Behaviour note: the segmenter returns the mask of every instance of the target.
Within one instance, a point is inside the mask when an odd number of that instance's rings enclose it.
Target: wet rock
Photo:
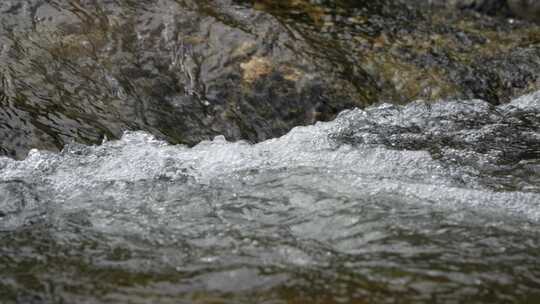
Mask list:
[[[61,1],[26,0],[22,1],[2,1],[0,8],[0,154],[22,159],[31,148],[58,150],[71,141],[93,144],[100,143],[104,137],[116,139],[126,130],[144,130],[170,142],[192,145],[220,134],[231,140],[245,139],[254,142],[282,135],[295,126],[331,119],[343,109],[362,106],[381,101],[404,103],[416,99],[435,100],[441,98],[482,98],[494,104],[505,103],[515,96],[539,89],[540,55],[538,49],[539,27],[525,22],[509,22],[504,16],[492,17],[469,10],[462,11],[434,5],[426,6],[426,1],[387,0],[374,2],[342,1],[253,1],[239,0],[173,1]]]
[[[254,9],[225,1],[210,2],[190,1],[181,4],[174,1],[120,3],[108,1],[69,3],[58,1],[27,0],[23,6],[19,1],[2,4],[3,29],[0,35],[3,48],[0,67],[1,82],[0,97],[0,145],[1,153],[20,158],[32,147],[55,150],[72,140],[88,143],[99,143],[103,137],[116,138],[126,129],[142,129],[175,143],[193,144],[221,133],[231,139],[258,141],[283,134],[293,126],[311,123],[322,117],[330,118],[345,107],[368,105],[376,95],[376,85],[360,67],[347,73],[347,63],[328,60],[312,45],[299,40],[273,16]],[[337,75],[348,73],[348,80]]]
[[[475,10],[479,12],[491,15],[510,16],[514,14],[508,4],[510,2],[513,0],[506,1],[508,0],[457,0],[455,4],[458,8],[463,9],[470,9]]]
[[[540,22],[540,3],[535,0],[452,0],[448,1],[438,0],[416,0],[425,6],[433,6],[451,8],[463,10],[475,10],[475,11],[493,16],[500,16],[518,18],[530,21]]]
[[[525,19],[540,22],[540,2],[533,0],[508,0],[508,5],[514,14]]]
[[[358,7],[353,3],[343,4],[344,9],[334,8],[331,15],[324,13],[316,18],[301,18],[289,15],[299,10],[310,11],[326,11],[304,8],[295,0],[287,10],[266,5],[265,11],[278,15],[282,20],[298,20],[291,25],[304,35],[316,41],[329,41],[333,48],[339,48],[343,57],[349,58],[374,78],[379,89],[378,100],[404,103],[416,99],[434,100],[441,98],[480,98],[495,104],[507,102],[513,97],[533,91],[537,87],[536,72],[539,68],[537,44],[539,31],[538,27],[525,22],[512,22],[503,16],[493,17],[479,14],[472,10],[457,10],[458,1],[443,4],[437,1],[383,1],[371,5],[370,9],[377,15],[363,15],[364,7]],[[477,8],[487,9],[487,2]],[[497,9],[494,1],[491,9]]]

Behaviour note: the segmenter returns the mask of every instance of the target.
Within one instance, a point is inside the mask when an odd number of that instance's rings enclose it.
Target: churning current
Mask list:
[[[170,145],[142,132],[126,132],[120,140],[104,142],[101,146],[67,145],[61,153],[32,150],[23,162],[0,157],[0,301],[4,303],[21,302],[134,303],[349,303],[476,303],[480,302],[531,303],[540,298],[540,91],[497,107],[479,100],[442,101],[435,103],[414,102],[404,106],[386,104],[342,112],[334,121],[296,128],[283,137],[256,144],[228,142],[222,136],[191,147]]]

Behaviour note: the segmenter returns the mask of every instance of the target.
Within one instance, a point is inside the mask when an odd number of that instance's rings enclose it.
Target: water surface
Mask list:
[[[0,300],[4,303],[42,303],[46,302],[113,303],[306,303],[533,303],[540,298],[540,92],[497,107],[478,100],[459,101],[415,102],[405,106],[383,104],[363,110],[355,109],[341,113],[334,121],[296,128],[283,137],[254,144],[227,141],[220,136],[192,147],[168,144],[142,132],[126,132],[121,140],[105,142],[100,146],[67,145],[61,153],[33,150],[24,161],[0,158]]]

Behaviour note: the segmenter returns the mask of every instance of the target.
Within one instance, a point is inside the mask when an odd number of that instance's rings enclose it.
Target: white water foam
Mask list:
[[[540,201],[539,186],[532,183],[538,180],[538,159],[516,161],[512,164],[500,165],[505,154],[516,153],[515,141],[500,138],[500,126],[510,130],[527,146],[519,146],[523,150],[537,149],[540,145],[539,122],[540,92],[518,99],[507,105],[493,107],[482,101],[443,101],[433,104],[418,102],[405,106],[382,105],[364,110],[356,109],[343,112],[335,121],[304,127],[297,127],[283,137],[252,145],[244,142],[229,142],[220,136],[192,147],[170,145],[142,132],[126,132],[120,140],[107,142],[100,146],[69,145],[59,154],[33,150],[24,161],[16,161],[5,158],[0,159],[0,181],[6,184],[20,181],[40,194],[28,194],[29,189],[13,190],[13,195],[42,195],[41,199],[65,208],[77,201],[77,197],[90,196],[108,183],[148,181],[188,182],[208,187],[218,179],[226,183],[228,179],[242,178],[243,173],[251,171],[264,172],[310,168],[319,174],[332,176],[366,191],[362,196],[372,193],[401,196],[405,201],[426,202],[444,207],[501,210],[535,221],[540,220]],[[485,186],[488,173],[499,170],[505,170],[505,180],[515,180],[516,190],[502,191]],[[2,203],[3,212],[12,214],[14,197],[7,196]],[[534,120],[529,129],[522,126],[524,114]],[[130,194],[121,192],[109,194],[119,199]],[[493,147],[490,141],[496,142],[500,146]],[[524,167],[529,169],[522,178]],[[507,170],[508,166],[521,169]]]

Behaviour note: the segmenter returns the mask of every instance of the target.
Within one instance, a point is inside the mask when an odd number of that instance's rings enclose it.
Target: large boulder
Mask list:
[[[361,67],[343,58],[338,49],[332,54],[325,53],[316,42],[304,40],[273,16],[247,5],[225,1],[90,1],[70,2],[60,1],[24,0],[24,6],[20,1],[2,2],[0,20],[5,26],[0,29],[0,43],[3,47],[0,57],[0,148],[1,153],[20,158],[31,148],[59,149],[68,141],[75,140],[87,143],[97,143],[105,136],[115,139],[128,129],[142,129],[175,143],[193,144],[221,133],[231,139],[258,141],[283,134],[296,125],[308,124],[320,119],[328,119],[344,108],[364,105],[376,100],[378,90],[375,83]]]
[[[59,150],[69,141],[97,144],[105,137],[116,138],[129,129],[145,130],[173,143],[193,144],[220,134],[231,140],[244,139],[255,142],[284,134],[292,127],[332,118],[341,110],[381,101],[403,103],[414,99],[465,98],[482,98],[494,104],[506,102],[511,98],[540,88],[537,78],[540,71],[539,28],[526,22],[510,22],[502,15],[493,17],[472,11],[425,5],[425,0],[339,1],[292,1],[207,0],[111,1],[8,0],[0,2],[0,154],[22,159],[31,148]]]

